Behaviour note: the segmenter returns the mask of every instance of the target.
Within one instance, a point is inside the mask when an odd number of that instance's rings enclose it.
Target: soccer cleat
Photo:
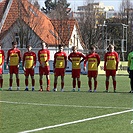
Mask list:
[[[21,90],[19,89],[21,88],[17,87],[17,91]]]
[[[116,90],[114,90],[114,93],[116,93]]]
[[[29,91],[27,87],[24,91]]]
[[[133,93],[133,90],[132,90],[128,93]]]
[[[110,91],[106,90],[102,92],[108,93]]]
[[[32,88],[32,91],[34,91],[34,88]]]
[[[56,92],[57,90],[57,88],[54,88],[53,91]]]
[[[50,87],[47,87],[46,90],[47,91],[49,92],[50,91]]]
[[[44,90],[42,89],[38,90],[41,92]]]
[[[11,87],[10,89],[9,87],[8,91],[12,91]]]
[[[80,88],[78,88],[78,92],[80,92]]]
[[[93,92],[96,92],[96,90],[95,88]]]
[[[75,92],[77,90],[73,89],[72,88],[72,92]]]
[[[64,92],[64,89],[61,89],[61,92]]]
[[[89,91],[88,89],[88,92],[92,92],[91,88]]]

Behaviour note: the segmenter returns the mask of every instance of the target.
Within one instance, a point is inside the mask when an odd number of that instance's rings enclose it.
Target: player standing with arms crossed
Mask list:
[[[95,52],[96,48],[93,46],[91,46],[90,50],[91,48],[91,50],[90,54],[86,55],[86,58],[84,62],[84,70],[86,70],[86,62],[88,62],[88,82],[89,90],[87,91],[92,92],[92,77],[94,80],[94,92],[96,92],[97,86],[97,79],[98,71],[98,67],[100,63],[100,56]]]
[[[43,80],[43,75],[46,75],[47,85],[46,91],[50,91],[50,79],[49,74],[50,70],[49,66],[49,62],[48,62],[50,58],[50,52],[47,48],[46,50],[46,44],[42,42],[41,44],[42,48],[42,49],[38,51],[38,60],[40,64],[39,69],[39,73],[40,77],[39,81],[40,85],[40,90],[38,91],[43,91],[43,86],[42,88],[43,83],[42,78]]]
[[[73,80],[72,84],[73,86],[73,90],[71,91],[75,92],[76,90],[76,80],[77,78],[78,91],[80,91],[81,84],[80,77],[80,70],[81,72],[80,64],[83,60],[84,62],[85,57],[82,53],[77,51],[77,47],[75,46],[73,46],[72,49],[72,53],[69,54],[68,59],[71,63],[72,61],[72,76]]]
[[[7,55],[6,69],[9,69],[10,77],[9,82],[9,86],[10,86],[8,90],[11,91],[12,91],[12,87],[13,77],[13,72],[16,76],[17,90],[21,89],[20,88],[19,83],[19,74],[18,76],[19,70],[19,64],[21,60],[21,53],[19,49],[17,47],[17,42],[12,42],[12,49],[9,49]]]
[[[106,83],[106,88],[105,92],[108,92],[109,84],[109,80],[110,76],[112,76],[113,84],[114,92],[116,92],[116,71],[118,70],[118,66],[119,60],[118,53],[114,51],[114,45],[110,44],[108,48],[109,48],[109,51],[105,54],[104,59],[104,71],[106,71],[106,81],[105,85]]]
[[[28,45],[27,48],[28,51],[24,53],[23,58],[23,63],[22,63],[24,71],[25,77],[25,83],[26,87],[25,91],[26,91],[30,90],[28,88],[28,82],[29,74],[31,76],[32,84],[32,91],[34,91],[35,82],[34,75],[34,68],[36,65],[36,55],[32,50],[31,52],[32,48],[31,45]]]
[[[57,84],[58,76],[61,76],[61,90],[63,93],[64,89],[64,78],[65,72],[67,65],[67,55],[66,54],[63,50],[63,46],[61,45],[58,46],[59,50],[59,51],[54,54],[54,61],[53,65],[54,73],[54,87],[53,91],[57,91]]]
[[[3,75],[3,69],[2,69],[4,62],[5,57],[4,52],[2,49],[2,44],[0,44],[0,92],[2,90],[3,82],[3,78],[2,73]]]

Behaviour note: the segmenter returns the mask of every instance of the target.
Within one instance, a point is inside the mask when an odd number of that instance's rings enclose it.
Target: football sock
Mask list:
[[[97,81],[94,81],[94,90],[96,90],[97,86]]]
[[[92,90],[92,82],[90,81],[88,81],[89,89]]]
[[[48,79],[47,82],[47,87],[51,86],[50,85],[50,79]]]
[[[12,85],[13,79],[9,79],[9,83],[11,87]]]
[[[17,86],[19,87],[19,79],[16,79]]]
[[[73,80],[73,88],[77,87],[76,86],[76,80]]]
[[[25,79],[25,85],[28,86],[28,79]]]
[[[57,86],[57,83],[54,83],[54,88],[58,87]]]
[[[40,88],[42,89],[42,84],[43,84],[42,80],[39,80],[40,84]]]
[[[114,90],[116,90],[116,81],[114,79],[113,84]]]
[[[108,90],[109,85],[109,81],[106,81],[106,90]]]
[[[36,85],[35,84],[35,79],[32,79],[32,86]]]
[[[61,82],[61,87],[63,90],[64,86],[64,82]]]
[[[82,82],[78,81],[78,88],[80,88],[81,83]]]
[[[2,88],[3,84],[3,79],[0,79],[0,88]]]
[[[133,90],[133,79],[131,78],[130,82],[131,90]]]

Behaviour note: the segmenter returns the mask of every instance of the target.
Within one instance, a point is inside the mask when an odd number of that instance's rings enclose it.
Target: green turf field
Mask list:
[[[15,81],[15,77],[14,75],[13,91],[6,91],[8,88],[9,75],[4,75],[4,83],[3,88],[4,90],[0,92],[0,133],[16,133],[21,132],[26,133],[30,132],[45,133],[133,133],[133,111],[131,110],[133,107],[133,94],[128,93],[130,90],[130,88],[128,76],[117,76],[117,93],[113,93],[112,80],[110,78],[110,84],[109,93],[104,93],[105,87],[105,76],[98,76],[98,87],[96,93],[88,93],[87,76],[85,75],[81,75],[81,80],[82,86],[80,92],[71,92],[72,88],[71,75],[65,75],[65,92],[60,92],[60,83],[58,84],[58,92],[38,92],[39,88],[38,75],[35,76],[36,82],[35,90],[36,91],[32,92],[30,87],[28,92],[22,91],[25,89],[24,80],[24,76],[20,74],[20,79],[21,87],[20,91],[16,91]],[[51,75],[51,91],[53,88],[53,75]],[[60,82],[60,77],[59,78],[59,82]]]

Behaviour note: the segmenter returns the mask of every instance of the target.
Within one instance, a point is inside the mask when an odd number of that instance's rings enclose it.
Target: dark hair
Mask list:
[[[15,41],[13,41],[12,44],[13,45],[17,44],[17,42]]]
[[[96,48],[93,44],[90,48],[92,50]]]
[[[63,45],[58,45],[59,50],[62,46],[63,48]]]
[[[27,45],[27,48],[32,47],[31,45]]]

